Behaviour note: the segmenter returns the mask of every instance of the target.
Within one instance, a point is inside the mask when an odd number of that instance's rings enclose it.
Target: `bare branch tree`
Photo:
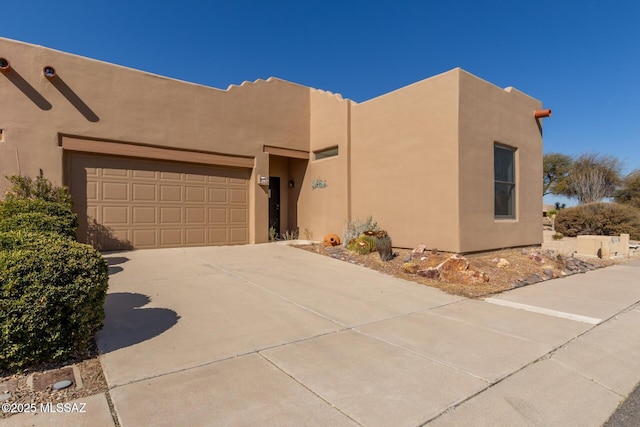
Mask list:
[[[571,167],[567,180],[567,187],[565,195],[569,197],[575,197],[581,203],[587,203],[600,201],[604,198],[609,197],[613,197],[620,182],[620,172],[622,168],[622,163],[615,157],[593,153],[588,153],[582,155],[575,159]]]
[[[600,201],[608,195],[608,186],[604,171],[600,169],[583,169],[579,170],[576,170],[572,175],[570,186],[573,193],[580,204],[592,203]]]

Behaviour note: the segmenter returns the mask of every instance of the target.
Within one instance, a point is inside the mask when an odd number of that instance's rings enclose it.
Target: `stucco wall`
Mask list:
[[[459,186],[460,222],[460,252],[467,252],[542,243],[542,228],[540,224],[542,197],[542,135],[533,111],[542,107],[540,102],[514,89],[509,88],[505,90],[460,70],[460,103],[459,116],[460,148],[459,152],[460,176]],[[516,149],[516,214],[514,219],[494,219],[494,146],[496,142]]]
[[[389,233],[395,246],[412,248],[423,242],[427,247],[457,252],[459,239],[458,226],[458,101],[458,69],[430,78],[352,107],[352,128],[351,141],[352,219],[363,219],[370,215]]]
[[[310,159],[304,177],[298,200],[298,225],[303,238],[306,230],[310,231],[314,240],[322,240],[326,234],[331,233],[341,234],[348,216],[348,159],[349,101],[343,99],[338,95],[318,90],[310,90]],[[338,145],[338,156],[315,161],[313,152]],[[313,189],[312,185],[314,180],[326,181],[326,187]]]

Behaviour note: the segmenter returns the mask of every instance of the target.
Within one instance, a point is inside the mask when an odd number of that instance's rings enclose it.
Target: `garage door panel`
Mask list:
[[[190,203],[196,203],[200,202],[201,203],[205,202],[205,187],[193,187],[189,186],[185,188],[185,202]]]
[[[214,183],[227,184],[229,180],[229,178],[221,176],[208,176],[208,182],[210,183]]]
[[[198,245],[202,246],[207,244],[207,234],[205,228],[197,228],[193,229],[185,229],[185,237],[187,245]]]
[[[230,222],[233,223],[244,223],[248,222],[248,213],[247,209],[230,208],[229,210],[230,214]]]
[[[156,201],[157,185],[153,184],[145,184],[133,183],[132,188],[133,201]]]
[[[96,206],[91,206],[87,208],[86,215],[91,218],[97,219],[98,217],[98,207]]]
[[[230,196],[230,203],[237,204],[246,204],[247,202],[248,195],[246,190],[232,189],[229,190]]]
[[[124,242],[131,242],[130,229],[111,228],[109,230],[109,235],[114,239]]]
[[[129,214],[128,216],[129,206],[102,206],[102,220],[101,222],[105,225],[120,225],[129,223]]]
[[[134,225],[145,224],[151,224],[156,225],[157,221],[156,213],[157,209],[156,207],[147,207],[133,206],[132,209],[133,217],[133,221],[132,221]]]
[[[75,202],[81,205],[77,210],[80,218],[79,235],[81,240],[98,245],[103,250],[131,248],[173,247],[203,245],[244,244],[249,243],[249,182],[251,171],[247,169],[218,167],[88,154],[72,153],[70,157],[69,166],[70,187]]]
[[[227,235],[228,235],[228,228],[209,228],[209,245],[220,245],[229,243]]]
[[[189,225],[196,224],[204,224],[206,216],[204,207],[186,207],[185,210],[185,223]]]
[[[247,179],[244,179],[230,178],[229,183],[232,185],[236,186],[247,187],[248,183]]]
[[[102,199],[112,201],[121,201],[126,202],[129,200],[128,183],[107,182],[103,182],[102,187]]]
[[[227,208],[208,208],[208,219],[209,223],[218,224],[227,224]]]
[[[96,201],[98,198],[98,183],[96,182],[88,182],[87,184],[86,199],[92,201]]]
[[[135,229],[132,234],[134,247],[141,248],[153,248],[158,246],[157,241],[157,231],[154,229]]]
[[[188,182],[205,183],[206,181],[206,177],[205,175],[197,174],[186,174],[185,177],[185,181]]]
[[[165,247],[174,247],[182,245],[182,235],[183,229],[160,229],[160,246]]]
[[[178,224],[182,223],[182,207],[161,207],[160,210],[161,211],[160,224]]]
[[[226,204],[228,201],[227,193],[227,189],[223,188],[209,188],[208,192],[209,194],[208,201],[211,203],[217,203]]]
[[[160,202],[182,202],[182,187],[178,186],[160,185]]]
[[[232,244],[242,244],[242,242],[248,241],[248,229],[244,227],[239,227],[237,228],[230,228],[229,231],[230,236],[229,243]]]
[[[138,178],[144,180],[153,180],[157,179],[157,172],[152,170],[146,170],[136,169],[131,172],[133,173],[132,174],[133,178]]]
[[[107,167],[103,167],[102,170],[102,176],[107,177],[114,177],[127,178],[129,175],[129,171],[126,169],[119,169]]]
[[[165,171],[166,172],[161,172],[160,177],[160,179],[164,180],[175,181],[181,181],[182,177],[180,173],[173,172],[169,172]]]

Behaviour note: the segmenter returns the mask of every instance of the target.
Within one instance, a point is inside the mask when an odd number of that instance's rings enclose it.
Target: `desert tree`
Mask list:
[[[637,208],[640,208],[640,169],[636,169],[624,178],[619,189],[616,193],[614,199],[618,203],[631,205]]]
[[[544,155],[543,160],[543,195],[552,194],[558,195],[565,194],[568,190],[568,179],[573,160],[571,156],[559,153],[549,153]]]
[[[614,197],[621,182],[621,176],[622,162],[613,156],[594,153],[588,153],[578,156],[572,163],[567,179],[567,188],[563,190],[563,195],[576,198],[580,204],[596,202],[600,201],[605,198]]]

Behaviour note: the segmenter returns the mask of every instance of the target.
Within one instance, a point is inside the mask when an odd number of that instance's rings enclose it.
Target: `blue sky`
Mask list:
[[[544,120],[544,152],[582,153],[599,152],[614,155],[626,163],[625,173],[640,166],[640,1],[628,0],[606,2],[589,0],[527,1],[510,0],[336,1],[229,1],[57,0],[3,1],[0,36],[15,39],[184,80],[224,89],[229,85],[272,76],[337,93],[360,102],[458,66],[501,87],[512,86],[544,102],[544,107],[553,109],[553,117]]]

